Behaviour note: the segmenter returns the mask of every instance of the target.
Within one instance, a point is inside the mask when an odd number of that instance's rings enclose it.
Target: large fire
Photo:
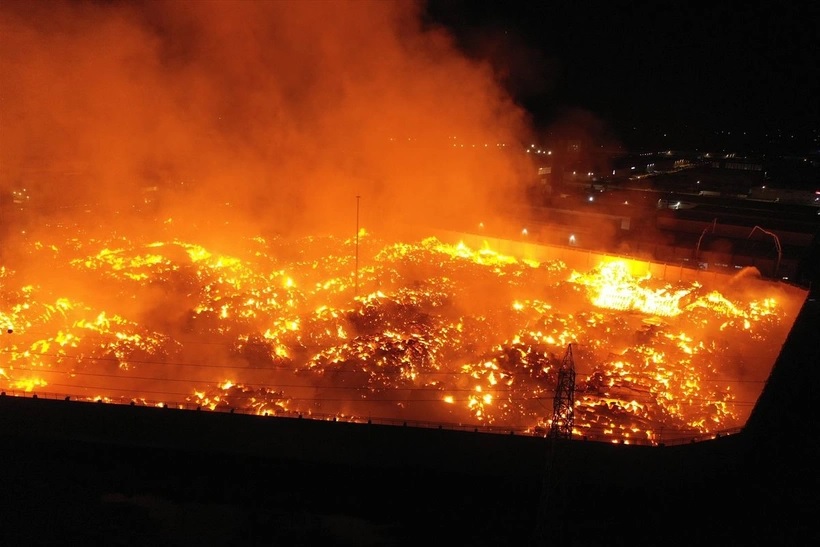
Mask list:
[[[381,241],[362,230],[356,237],[254,238],[236,242],[229,255],[190,240],[80,239],[75,235],[25,242],[25,255],[39,267],[23,272],[1,267],[3,331],[0,365],[0,385],[8,395],[27,392],[84,400],[251,412],[259,415],[310,416],[343,420],[441,423],[540,434],[548,430],[558,369],[568,345],[572,344],[577,374],[574,433],[587,438],[646,443],[709,434],[743,426],[792,323],[802,293],[758,280],[711,279],[717,288],[700,281],[670,282],[631,272],[630,261],[610,258],[580,272],[560,260],[534,260],[505,255],[485,244],[477,248],[433,236],[408,242]],[[37,273],[60,272],[58,279]]]

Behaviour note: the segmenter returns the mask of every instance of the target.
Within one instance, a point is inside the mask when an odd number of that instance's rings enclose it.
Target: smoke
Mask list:
[[[374,222],[449,222],[489,215],[500,197],[517,198],[530,167],[518,154],[528,133],[526,116],[497,82],[491,64],[461,55],[446,30],[421,21],[422,3],[406,1],[244,2],[204,1],[190,2],[4,2],[0,10],[0,95],[0,192],[27,188],[31,210],[71,217],[88,210],[95,218],[123,216],[149,201],[154,218],[187,226],[306,232],[328,229],[351,229],[358,194],[362,197],[362,219]]]

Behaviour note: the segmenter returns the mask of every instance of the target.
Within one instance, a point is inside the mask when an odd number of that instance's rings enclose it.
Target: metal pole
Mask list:
[[[354,297],[358,295],[358,280],[359,276],[358,272],[359,264],[359,221],[360,199],[361,195],[356,195],[356,225],[355,260],[355,268],[354,291]]]
[[[759,230],[764,233],[770,236],[774,239],[777,253],[778,256],[773,275],[774,278],[777,278],[781,260],[782,260],[782,249],[779,238],[776,234],[772,232],[762,228],[759,226],[755,226],[747,237],[748,240],[751,237],[755,230]]]
[[[702,240],[705,234],[709,229],[710,229],[708,225],[702,232],[698,240],[695,252],[695,258],[696,262],[699,258],[699,251]],[[716,226],[716,222],[717,218],[715,217],[712,224],[711,229],[712,233],[715,233]]]

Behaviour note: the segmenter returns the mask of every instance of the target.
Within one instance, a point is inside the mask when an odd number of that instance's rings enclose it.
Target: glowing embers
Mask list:
[[[674,290],[669,286],[657,289],[646,288],[643,283],[649,280],[650,276],[637,279],[631,275],[627,263],[622,261],[613,261],[601,265],[589,273],[583,274],[573,271],[570,281],[586,286],[590,292],[590,296],[593,304],[599,307],[618,310],[636,310],[649,315],[666,316],[674,316],[681,313],[680,300],[691,292],[692,288],[686,288]]]
[[[675,288],[647,277],[632,278],[626,262],[611,261],[585,273],[573,272],[561,261],[522,261],[484,247],[478,250],[429,238],[414,242],[380,242],[365,234],[361,239],[358,293],[354,294],[353,241],[314,237],[295,240],[237,240],[230,254],[169,236],[168,242],[94,241],[81,245],[71,239],[31,245],[27,251],[37,266],[24,276],[1,269],[4,303],[1,319],[15,327],[0,356],[0,384],[8,390],[65,393],[88,400],[224,409],[270,415],[295,414],[486,425],[535,432],[547,428],[559,357],[571,342],[576,350],[576,434],[588,437],[656,441],[677,435],[693,435],[743,425],[790,324],[772,286],[753,297],[708,290],[693,282]]]
[[[288,399],[282,392],[263,387],[251,387],[235,384],[229,380],[207,390],[196,390],[192,396],[185,399],[187,403],[194,404],[199,408],[206,408],[212,410],[220,409],[233,411],[237,408],[259,415],[281,415],[288,414]]]

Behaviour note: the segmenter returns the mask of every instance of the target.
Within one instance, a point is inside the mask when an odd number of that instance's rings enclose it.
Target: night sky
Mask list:
[[[427,11],[430,19],[450,27],[462,49],[472,56],[494,59],[494,66],[513,95],[532,115],[535,124],[544,128],[563,117],[581,111],[596,118],[627,146],[684,147],[720,146],[757,148],[779,144],[798,152],[820,149],[820,100],[817,74],[820,58],[820,4],[813,2],[720,2],[712,3],[624,1],[605,2],[454,0],[430,0]]]

